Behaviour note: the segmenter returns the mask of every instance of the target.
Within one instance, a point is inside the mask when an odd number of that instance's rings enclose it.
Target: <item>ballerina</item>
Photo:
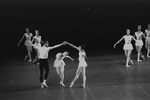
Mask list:
[[[130,31],[128,28],[126,31],[126,35],[125,35],[118,41],[114,44],[114,49],[118,43],[120,43],[124,38],[125,42],[125,43],[123,47],[125,55],[127,59],[126,60],[126,67],[130,67],[129,62],[132,64],[134,64],[133,61],[132,59],[131,61],[131,55],[133,48],[132,44],[131,43],[132,39],[135,41],[137,41],[131,34],[130,36]],[[137,43],[138,43],[139,42],[137,42]]]
[[[32,40],[31,42],[32,34],[33,33],[30,33],[28,28],[26,28],[26,32],[21,39],[18,44],[18,47],[24,38],[25,36],[26,38],[26,39],[24,43],[24,44],[26,47],[27,51],[27,55],[26,55],[24,60],[26,60],[29,56],[29,60],[27,61],[31,62],[32,61],[31,56],[32,48],[31,44]]]
[[[147,50],[147,57],[150,57],[149,53],[150,55],[150,24],[148,24],[148,29],[145,30],[146,37],[145,42],[145,46]]]
[[[78,55],[79,53],[79,59],[78,57],[79,62],[78,67],[76,73],[76,75],[70,85],[70,89],[74,84],[74,83],[78,78],[81,73],[82,73],[83,79],[83,83],[82,87],[85,88],[86,80],[86,70],[87,64],[85,60],[85,58],[87,58],[85,50],[81,47],[83,46],[80,46],[78,47],[68,42],[66,43],[79,51]]]
[[[142,49],[143,43],[142,38],[144,37],[145,39],[145,36],[143,32],[141,30],[141,25],[138,25],[138,31],[134,33],[136,34],[133,36],[137,38],[135,39],[139,42],[137,43],[138,42],[135,43],[137,52],[138,52],[137,57],[137,61],[139,62],[143,61],[141,60],[140,59],[141,56],[144,60],[145,59],[144,55],[142,53]]]
[[[58,75],[60,76],[60,84],[63,86],[65,86],[63,80],[64,82],[64,69],[65,63],[63,59],[66,58],[70,58],[68,59],[74,60],[69,56],[67,55],[70,54],[66,51],[62,53],[57,53],[56,56],[56,58],[54,62],[54,66]]]
[[[41,47],[41,42],[42,42],[40,34],[39,36],[39,31],[37,30],[35,30],[35,34],[37,34],[33,37],[32,42],[33,43],[35,41],[34,45],[37,46]],[[34,64],[38,59],[38,51],[35,47],[36,55],[36,56],[34,60],[33,61]]]

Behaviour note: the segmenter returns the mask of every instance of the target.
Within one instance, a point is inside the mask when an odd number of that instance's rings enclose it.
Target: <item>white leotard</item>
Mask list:
[[[24,44],[27,46],[30,46],[31,48],[31,43],[32,33],[28,33],[30,34],[26,33],[24,34],[26,38],[26,40]]]
[[[86,60],[85,62],[85,58],[86,54],[85,51],[79,51],[79,59],[78,57],[79,63],[79,67],[86,67],[87,65]]]
[[[62,53],[57,53],[56,56],[56,58],[54,62],[54,67],[64,67],[65,66],[65,62],[63,61],[63,57]]]
[[[36,35],[32,38],[36,40],[35,41],[34,45],[36,46],[40,46],[41,48],[41,36],[38,36]]]
[[[124,36],[125,44],[130,44],[133,37],[134,36],[128,35],[130,36],[124,35],[123,38]]]
[[[135,34],[137,41],[135,44],[137,46],[138,46],[142,47],[143,45],[142,37],[143,33],[144,32],[139,31],[141,32],[135,32]],[[137,44],[137,42],[138,42],[138,43]]]
[[[125,41],[125,43],[123,47],[124,50],[133,50],[133,45],[132,47],[131,41],[133,37],[134,36],[128,35],[124,35],[123,37]]]

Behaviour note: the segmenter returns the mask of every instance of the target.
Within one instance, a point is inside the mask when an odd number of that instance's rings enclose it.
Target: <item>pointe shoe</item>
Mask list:
[[[150,57],[148,54],[147,57]]]
[[[31,62],[33,60],[28,60],[28,62]]]
[[[130,65],[126,65],[126,67],[132,67]]]
[[[42,83],[43,86],[48,87],[46,83]]]
[[[44,86],[41,82],[41,88],[44,88]]]
[[[65,86],[63,82],[60,82],[60,86],[61,85],[64,87]]]
[[[34,59],[33,62],[34,64],[36,61],[36,59]]]
[[[144,55],[140,56],[144,59],[145,59]]]
[[[25,56],[24,60],[25,60],[29,57]]]
[[[132,59],[131,61],[130,59],[130,63],[133,65],[134,64]]]
[[[85,88],[85,85],[82,85],[83,88]]]
[[[138,62],[142,62],[142,60],[137,60]]]
[[[74,84],[74,82],[71,82],[70,87],[71,89]]]

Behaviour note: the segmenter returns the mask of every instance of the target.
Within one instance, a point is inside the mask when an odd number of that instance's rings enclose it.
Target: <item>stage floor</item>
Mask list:
[[[23,57],[18,56],[13,58],[14,59],[9,58],[1,63],[0,70],[0,100],[150,100],[150,58],[147,58],[141,62],[136,62],[136,55],[131,55],[134,61],[134,65],[128,68],[125,67],[125,62],[126,60],[124,54],[116,54],[110,55],[102,54],[104,55],[92,56],[88,57],[87,61],[88,65],[86,71],[87,81],[86,88],[81,88],[82,83],[82,79],[81,75],[77,81],[76,81],[74,86],[70,89],[69,87],[70,83],[73,79],[77,68],[78,62],[77,58],[74,58],[74,62],[69,59],[65,59],[66,66],[65,67],[65,82],[64,80],[65,87],[61,87],[59,84],[59,77],[56,72],[53,66],[54,59],[50,58],[48,59],[50,70],[49,75],[47,81],[48,88],[41,89],[40,85],[39,76],[39,72],[38,65],[23,61]]]

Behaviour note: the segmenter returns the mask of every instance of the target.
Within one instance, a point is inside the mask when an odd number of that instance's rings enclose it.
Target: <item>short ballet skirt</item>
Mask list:
[[[87,67],[87,64],[85,60],[81,60],[80,62],[79,60],[79,65],[77,66],[82,67],[80,66],[84,67]]]
[[[30,40],[26,40],[24,44],[26,46],[30,46],[31,48],[32,44],[31,46],[32,41]]]
[[[143,46],[143,41],[141,40],[136,40],[138,41],[134,44],[137,46]],[[138,43],[137,44],[137,42],[138,42]]]
[[[55,60],[54,63],[54,67],[60,67],[65,66],[65,62],[62,60]]]
[[[126,50],[133,50],[133,47],[131,43],[129,44],[124,44],[123,49]]]

